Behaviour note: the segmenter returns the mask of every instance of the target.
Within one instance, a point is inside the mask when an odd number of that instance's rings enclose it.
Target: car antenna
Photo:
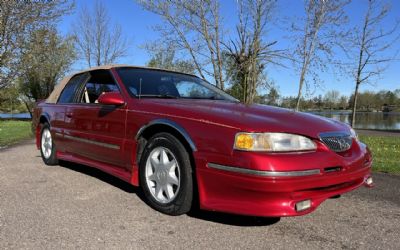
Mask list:
[[[141,99],[141,95],[142,83],[142,78],[140,78],[139,89],[139,99]]]

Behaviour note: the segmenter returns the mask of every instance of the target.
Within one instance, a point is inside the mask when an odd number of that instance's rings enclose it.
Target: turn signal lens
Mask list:
[[[249,134],[244,133],[240,133],[236,135],[235,146],[235,148],[245,150],[249,150],[253,148],[254,141],[253,137]]]

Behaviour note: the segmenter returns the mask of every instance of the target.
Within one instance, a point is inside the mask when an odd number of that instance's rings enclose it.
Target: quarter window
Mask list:
[[[71,78],[64,88],[59,98],[58,103],[71,103],[75,102],[76,93],[79,88],[79,87],[83,81],[87,78],[87,74],[80,74]]]

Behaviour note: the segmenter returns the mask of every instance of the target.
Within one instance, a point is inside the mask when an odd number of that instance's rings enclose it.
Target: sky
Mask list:
[[[150,56],[143,47],[145,43],[160,39],[159,34],[153,30],[153,26],[163,24],[163,20],[158,16],[145,10],[133,0],[98,0],[104,3],[107,9],[112,22],[120,24],[124,33],[130,44],[127,56],[117,61],[117,63],[136,65],[143,66],[150,60]],[[338,71],[332,68],[327,72],[320,74],[320,87],[312,88],[306,93],[308,97],[322,95],[330,90],[338,90],[343,95],[351,95],[354,91],[354,79],[347,75],[334,73]],[[272,80],[282,96],[297,96],[299,75],[295,68],[291,63],[287,63],[285,68],[277,66],[271,65],[267,69],[267,75]],[[379,79],[369,84],[362,85],[360,88],[361,91],[369,90],[374,91],[400,89],[400,60],[391,62]],[[235,27],[237,20],[237,5],[236,0],[221,0],[221,13],[223,25],[226,29],[226,37],[234,37],[235,33]],[[282,28],[279,21],[272,22],[265,35],[266,41],[277,41],[275,49],[286,49],[294,44],[286,38],[291,35],[286,29]],[[297,15],[301,15],[303,10],[303,2],[300,0],[280,0],[274,14],[274,20],[279,20]],[[58,24],[58,28],[61,34],[67,35],[72,32],[73,23],[77,21],[77,13],[84,6],[90,9],[94,4],[96,0],[75,0],[75,10],[69,15],[62,18]],[[366,7],[366,0],[353,0],[351,4],[347,6],[346,10],[349,17],[349,25],[353,25],[362,22],[363,17]],[[400,0],[391,0],[392,9],[390,14],[384,23],[384,27],[392,27],[395,20],[400,20]],[[73,72],[87,67],[83,62],[78,62],[73,65]],[[392,54],[400,50],[400,39],[387,53]],[[338,60],[343,57],[342,53],[337,53]]]

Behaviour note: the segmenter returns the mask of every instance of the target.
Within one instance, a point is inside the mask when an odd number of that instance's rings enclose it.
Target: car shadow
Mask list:
[[[208,221],[221,224],[236,226],[248,227],[263,226],[269,226],[274,224],[280,221],[280,218],[257,217],[251,216],[247,216],[217,212],[201,210],[198,207],[198,203],[187,215],[192,218]],[[134,193],[145,203],[147,203],[145,198],[143,194],[139,188],[132,185],[120,179],[95,168],[80,164],[66,161],[60,161],[58,166],[87,175],[100,180],[104,182],[120,189],[125,192],[130,193]]]
[[[78,172],[98,179],[106,183],[116,187],[128,193],[134,193],[138,194],[140,193],[138,188],[118,178],[104,172],[95,168],[80,164],[66,161],[59,161],[59,166]]]
[[[226,225],[245,227],[251,227],[270,226],[279,222],[281,218],[277,217],[264,217],[248,216],[218,212],[201,210],[199,209],[194,209],[196,210],[188,212],[188,216],[198,219]]]

